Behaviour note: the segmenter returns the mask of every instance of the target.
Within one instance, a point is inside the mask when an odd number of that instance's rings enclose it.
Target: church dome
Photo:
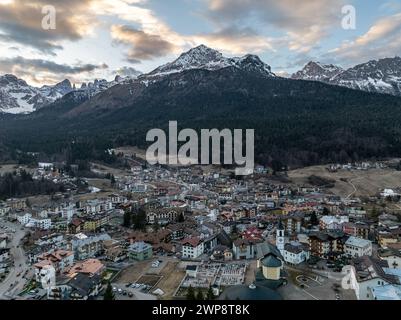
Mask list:
[[[278,259],[272,255],[268,255],[268,256],[262,259],[261,262],[262,266],[270,268],[278,268],[282,266],[282,262]]]

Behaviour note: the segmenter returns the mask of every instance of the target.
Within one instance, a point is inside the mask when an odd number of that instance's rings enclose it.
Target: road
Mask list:
[[[0,220],[0,224],[9,228],[15,229],[16,230],[12,238],[10,245],[10,251],[14,264],[11,268],[9,273],[5,280],[0,284],[0,299],[9,299],[13,298],[20,292],[21,292],[26,284],[27,280],[22,277],[26,271],[30,271],[30,267],[27,263],[25,253],[20,244],[25,235],[25,230],[21,230],[21,226],[7,222],[3,220]]]
[[[359,178],[355,178],[350,180],[348,183],[353,187],[354,191],[349,194],[346,198],[346,199],[350,199],[357,191],[357,189],[355,185],[352,183],[355,181],[362,179],[360,176]]]

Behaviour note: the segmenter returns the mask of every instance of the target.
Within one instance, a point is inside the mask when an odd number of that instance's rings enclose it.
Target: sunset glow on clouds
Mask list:
[[[368,60],[397,55],[401,50],[401,1],[349,0],[180,0],[0,0],[0,74],[13,73],[36,85],[56,82],[68,77],[77,83],[97,78],[113,78],[118,71],[138,69],[146,72],[177,57],[181,52],[203,43],[229,56],[250,53],[257,54],[277,72],[281,74],[290,73],[300,68],[310,59],[339,64],[345,67]],[[350,4],[356,8],[357,20],[357,30],[345,30],[341,28],[342,6]],[[42,7],[53,4],[57,13],[55,30],[43,30],[42,25]]]

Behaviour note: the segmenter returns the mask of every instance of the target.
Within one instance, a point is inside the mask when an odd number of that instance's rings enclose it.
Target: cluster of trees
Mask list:
[[[212,287],[209,287],[209,288],[206,294],[204,294],[202,289],[200,288],[198,288],[196,292],[192,286],[190,286],[187,291],[186,295],[186,299],[189,300],[214,300],[215,298]]]
[[[142,206],[138,209],[134,209],[131,211],[128,210],[124,212],[123,221],[123,226],[128,228],[132,228],[135,230],[145,230],[147,222],[146,215],[146,213]]]
[[[64,192],[65,190],[64,186],[60,184],[56,184],[51,181],[43,179],[39,180],[34,180],[31,174],[24,170],[21,170],[19,173],[15,172],[11,173],[7,173],[0,176],[0,199],[5,199],[13,197],[23,197],[43,194],[50,195],[59,192]]]

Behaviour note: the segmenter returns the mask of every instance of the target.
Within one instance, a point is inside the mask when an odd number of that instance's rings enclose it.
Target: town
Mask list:
[[[267,167],[257,166],[251,176],[235,176],[231,170],[215,166],[180,166],[150,165],[137,155],[119,150],[119,157],[125,166],[115,166],[94,162],[89,165],[90,177],[77,177],[78,165],[65,170],[65,163],[38,163],[34,166],[4,165],[0,167],[2,174],[40,184],[51,183],[51,192],[47,195],[42,193],[24,197],[12,197],[0,202],[0,299],[25,300],[224,300],[401,300],[401,219],[400,186],[389,185],[364,198],[353,192],[345,197],[334,194],[325,178],[309,177],[309,184],[291,184],[285,172],[277,173]],[[325,170],[328,175],[340,172],[379,170],[382,175],[391,174],[391,165],[382,162],[369,164],[330,165]]]

